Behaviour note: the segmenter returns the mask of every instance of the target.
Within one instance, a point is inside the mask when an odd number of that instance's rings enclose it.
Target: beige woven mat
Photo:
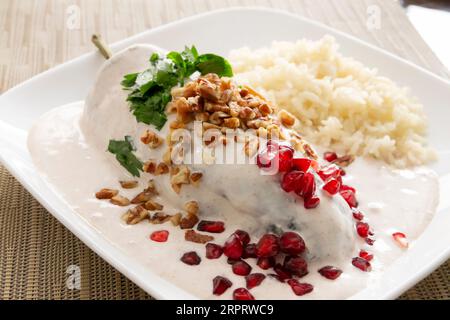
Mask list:
[[[253,5],[275,7],[313,18],[373,43],[443,76],[449,75],[408,21],[401,8],[392,0],[286,0],[282,1],[262,0],[136,0],[131,2],[119,0],[30,0],[26,1],[0,0],[0,93],[36,74],[92,49],[89,39],[93,32],[100,32],[108,41],[112,42],[152,27],[190,15],[222,7],[241,5]],[[0,166],[0,299],[151,299],[148,295],[95,254],[46,211],[4,168]],[[450,299],[450,261],[403,295],[401,299]],[[381,29],[368,30],[366,26],[368,7],[377,5],[381,14]],[[76,4],[80,10],[82,22],[80,28],[67,30],[66,25],[69,6]],[[66,284],[71,266],[79,267],[81,278],[80,289],[69,289]]]

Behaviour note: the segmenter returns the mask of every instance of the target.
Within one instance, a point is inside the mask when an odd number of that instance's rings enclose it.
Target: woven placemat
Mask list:
[[[33,198],[5,168],[0,166],[0,299],[152,299],[149,295],[121,274],[87,247],[62,225]],[[450,299],[449,281],[450,277],[450,260],[428,277],[404,294],[400,299]],[[65,285],[72,274],[72,266],[80,267],[81,285],[79,289]]]

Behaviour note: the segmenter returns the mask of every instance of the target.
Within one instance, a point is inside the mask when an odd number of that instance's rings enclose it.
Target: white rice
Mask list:
[[[435,152],[427,146],[425,137],[427,124],[422,105],[409,94],[408,89],[400,87],[391,80],[377,75],[377,70],[368,68],[361,63],[340,54],[334,38],[326,36],[318,42],[303,40],[295,42],[274,42],[270,47],[252,51],[248,47],[232,51],[229,58],[233,66],[236,78],[239,82],[248,84],[265,95],[279,107],[288,110],[299,118],[298,130],[310,141],[319,145],[336,151],[341,154],[351,154],[361,156],[371,156],[398,167],[403,167],[423,164],[435,159]]]

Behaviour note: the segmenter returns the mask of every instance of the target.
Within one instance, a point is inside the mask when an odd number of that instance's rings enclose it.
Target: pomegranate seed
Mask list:
[[[301,283],[297,280],[295,279],[291,279],[287,281],[290,286],[295,294],[298,296],[301,296],[309,293],[313,291],[314,287],[311,284],[307,283]]]
[[[255,298],[253,296],[247,289],[243,288],[238,288],[234,290],[233,295],[233,299],[236,300],[255,300]]]
[[[222,247],[216,244],[212,243],[207,243],[206,246],[206,258],[211,259],[216,259],[220,257],[222,255],[223,251]]]
[[[405,234],[400,232],[395,232],[397,233],[393,233],[392,235],[394,239],[397,243],[397,244],[403,248],[408,248],[409,245]]]
[[[153,232],[150,236],[150,239],[156,242],[166,242],[168,238],[169,234],[170,233],[166,230],[159,230],[161,231],[157,231]]]
[[[221,233],[225,230],[224,223],[225,222],[217,221],[213,221],[203,220],[199,222],[197,226],[197,230],[200,231],[212,233]]]
[[[290,271],[286,269],[280,264],[279,263],[274,266],[274,270],[277,276],[278,276],[277,279],[282,282],[284,282],[284,281],[292,278],[292,275]]]
[[[353,192],[355,195],[356,193],[356,189],[350,186],[342,184],[340,190],[342,191],[349,190]]]
[[[370,228],[368,224],[363,222],[358,221],[356,224],[356,228],[357,232],[360,237],[365,238],[369,236],[369,228]]]
[[[223,253],[228,257],[232,259],[240,259],[242,255],[243,251],[243,246],[241,241],[237,235],[236,234],[232,234],[227,240],[224,245],[223,248]]]
[[[294,170],[294,171],[287,172],[283,177],[281,183],[281,187],[285,192],[289,192],[294,191],[301,182],[301,180],[303,176],[303,172]]]
[[[273,234],[264,234],[258,242],[256,246],[256,253],[258,257],[272,257],[278,254],[279,252],[279,240],[277,236]]]
[[[316,185],[314,176],[312,173],[308,172],[302,176],[300,184],[298,186],[295,191],[298,195],[303,197],[303,198],[307,199],[311,198],[314,194],[316,189]]]
[[[367,272],[371,270],[371,264],[366,260],[360,257],[356,257],[352,259],[352,264],[356,267],[363,271]]]
[[[311,165],[311,161],[313,160],[306,158],[294,158],[293,161],[293,167],[298,170],[302,172],[307,172]]]
[[[326,266],[322,268],[317,271],[324,277],[328,279],[333,280],[337,279],[342,273],[342,270],[332,266]]]
[[[260,273],[252,273],[254,274],[250,274],[245,277],[246,281],[246,285],[247,289],[251,289],[257,286],[259,286],[266,277],[264,274]]]
[[[213,280],[213,294],[216,295],[222,295],[226,290],[232,286],[232,282],[228,279],[224,277],[220,276],[216,276]]]
[[[281,236],[279,240],[279,242],[280,250],[285,253],[292,255],[298,255],[304,252],[305,248],[306,248],[305,243],[303,239],[298,233],[292,232],[284,232]]]
[[[325,152],[323,156],[324,159],[329,162],[332,162],[338,158],[337,154],[334,152]]]
[[[201,259],[196,252],[192,251],[184,254],[183,255],[180,260],[186,264],[191,265],[196,265],[200,264],[201,260]]]
[[[352,212],[354,219],[358,220],[359,221],[363,220],[364,218],[363,212],[362,214],[358,209],[354,208],[352,208]]]
[[[322,188],[326,191],[331,195],[335,195],[340,189],[340,182],[337,180],[333,178],[331,178],[326,182]]]
[[[331,164],[321,168],[318,172],[318,175],[321,177],[323,181],[327,181],[328,179],[333,178],[338,179],[340,176],[340,168],[337,166],[333,164]]]
[[[252,269],[250,265],[244,261],[239,261],[235,263],[232,266],[233,273],[237,274],[236,275],[244,276],[249,275]]]
[[[346,190],[342,191],[341,189],[340,193],[341,195],[350,207],[353,208],[357,207],[358,205],[354,192],[350,190]]]
[[[320,198],[319,198],[316,196],[312,196],[311,198],[304,200],[304,207],[307,209],[312,209],[317,207],[320,203]]]
[[[280,146],[280,149],[278,153],[278,159],[279,163],[278,170],[280,172],[285,172],[289,171],[292,167],[293,161],[293,152],[292,148],[287,148],[284,146]]]
[[[374,244],[375,240],[371,238],[367,237],[366,239],[365,237],[365,241],[368,245],[372,246]]]
[[[256,249],[256,244],[252,243],[245,246],[243,253],[242,258],[246,259],[249,258],[257,258]]]
[[[359,257],[360,257],[366,260],[367,261],[371,261],[373,258],[373,254],[371,254],[364,250],[360,250]]]
[[[250,238],[249,234],[245,231],[241,230],[237,230],[233,233],[237,235],[243,245],[245,246],[250,242]]]
[[[302,277],[308,274],[308,269],[307,262],[303,258],[296,256],[286,256],[283,264],[284,268],[293,274],[299,277]]]
[[[346,175],[346,171],[344,169],[340,168],[340,176],[345,176]]]
[[[265,257],[261,258],[258,258],[257,263],[257,264],[261,269],[266,270],[271,268],[275,265],[275,261],[274,257]]]

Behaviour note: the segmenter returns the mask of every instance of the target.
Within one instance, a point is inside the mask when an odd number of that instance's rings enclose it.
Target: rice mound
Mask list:
[[[231,52],[229,58],[232,64],[236,79],[240,82],[251,86],[266,96],[278,106],[296,115],[300,121],[296,129],[310,141],[316,144],[336,151],[341,154],[351,154],[359,156],[370,156],[384,161],[397,167],[404,167],[424,164],[436,158],[435,152],[427,146],[426,137],[427,121],[421,104],[411,96],[407,88],[400,87],[391,80],[377,75],[377,70],[368,68],[351,58],[342,56],[338,51],[338,47],[333,37],[326,36],[319,41],[301,40],[294,42],[274,42],[270,47],[253,50],[242,48]]]

